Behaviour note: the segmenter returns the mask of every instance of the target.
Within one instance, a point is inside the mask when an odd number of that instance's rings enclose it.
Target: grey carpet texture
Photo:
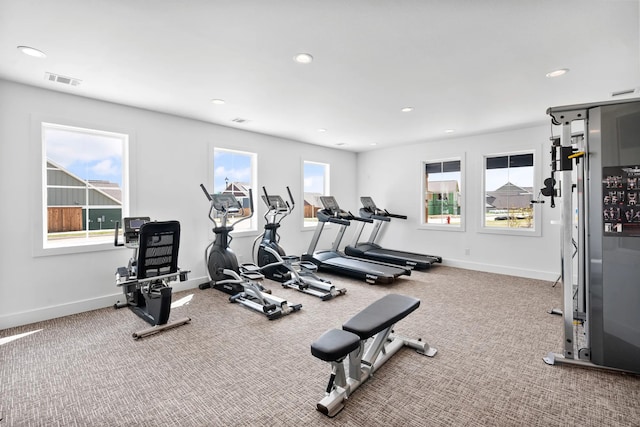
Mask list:
[[[291,303],[303,303],[301,311],[271,322],[258,313],[228,301],[228,295],[213,289],[176,292],[172,300],[193,296],[188,304],[172,309],[171,318],[192,317],[190,324],[135,341],[130,334],[148,326],[128,309],[107,308],[0,331],[0,338],[38,331],[0,345],[0,426],[295,426],[306,425],[375,426],[640,426],[640,378],[635,375],[563,365],[547,366],[541,359],[550,351],[562,351],[562,318],[546,312],[561,305],[561,289],[550,282],[472,271],[438,265],[425,272],[416,272],[389,285],[370,285],[357,280],[325,274],[335,285],[348,288],[347,294],[326,302],[265,279],[262,284]],[[420,298],[421,307],[395,325],[397,334],[422,339],[439,350],[434,358],[423,356],[408,348],[401,349],[347,400],[345,409],[332,419],[314,410],[322,396],[330,375],[330,365],[310,355],[310,344],[328,329],[336,328],[374,301],[391,292]]]

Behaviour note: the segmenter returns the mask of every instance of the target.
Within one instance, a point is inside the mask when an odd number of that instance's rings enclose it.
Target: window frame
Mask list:
[[[251,176],[251,181],[250,186],[252,194],[253,214],[251,218],[244,222],[249,224],[247,228],[235,229],[230,233],[234,236],[255,235],[258,233],[258,215],[259,207],[258,202],[260,194],[257,188],[258,184],[258,153],[240,148],[229,148],[222,146],[218,146],[212,145],[210,157],[211,161],[209,168],[211,175],[209,181],[211,186],[211,191],[215,192],[215,182],[216,170],[215,160],[216,152],[221,151],[236,154],[250,156]]]
[[[465,231],[466,227],[466,209],[465,204],[466,196],[465,173],[465,159],[466,155],[464,152],[461,156],[456,156],[433,159],[424,160],[420,162],[420,213],[420,229],[425,229],[447,231],[454,231],[456,232]],[[426,216],[425,202],[426,200],[426,194],[428,190],[426,183],[426,165],[429,164],[452,162],[455,161],[460,161],[460,173],[459,190],[460,224],[428,223]]]
[[[101,241],[93,242],[87,240],[70,244],[50,244],[47,239],[48,227],[48,196],[45,127],[74,131],[84,132],[96,135],[103,135],[120,138],[122,142],[122,189],[122,195],[121,218],[127,216],[136,209],[132,204],[132,189],[134,185],[130,171],[130,165],[135,157],[132,149],[135,139],[133,130],[106,123],[91,123],[81,120],[35,114],[31,114],[31,132],[30,136],[31,144],[30,156],[34,159],[32,173],[33,179],[30,183],[31,193],[31,208],[30,222],[35,225],[32,228],[32,255],[35,257],[94,252],[117,249],[113,242],[113,237],[106,238]]]
[[[306,181],[305,168],[306,164],[311,164],[324,167],[323,186],[323,195],[327,196],[331,195],[330,188],[330,175],[331,167],[330,163],[312,160],[306,160],[302,159],[301,167],[302,171],[301,200],[302,210],[301,219],[302,223],[301,225],[303,230],[312,230],[316,228],[318,223],[317,218],[313,221],[305,221],[304,209],[305,195],[305,179]]]
[[[487,181],[486,176],[487,166],[487,159],[508,156],[515,156],[529,154],[533,154],[533,164],[532,169],[533,171],[531,201],[536,199],[535,192],[538,187],[539,174],[539,158],[540,160],[539,148],[528,149],[482,154],[481,180],[482,184],[481,193],[481,211],[479,229],[480,233],[512,235],[538,237],[541,236],[541,222],[542,210],[537,208],[538,204],[532,204],[533,219],[531,228],[490,227],[486,226],[486,211]]]

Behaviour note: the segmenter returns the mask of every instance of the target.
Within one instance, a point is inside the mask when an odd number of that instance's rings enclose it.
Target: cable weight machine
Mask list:
[[[551,353],[542,359],[549,364],[568,364],[640,373],[640,202],[640,99],[554,107],[547,110],[554,125],[560,125],[562,130],[560,138],[552,138],[552,153],[551,178],[546,181],[542,194],[551,197],[553,208],[555,196],[561,199],[561,275],[563,291],[563,354]],[[583,134],[572,133],[573,123],[583,125]],[[557,189],[555,178],[556,172],[561,180]]]

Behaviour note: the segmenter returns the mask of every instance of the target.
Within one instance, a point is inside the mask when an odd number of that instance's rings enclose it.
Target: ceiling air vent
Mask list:
[[[611,93],[611,96],[614,97],[634,94],[640,92],[640,88],[631,88],[633,89],[622,90],[614,92]]]
[[[80,85],[82,81],[78,79],[55,74],[53,73],[46,72],[45,75],[45,79],[49,81],[63,84],[73,86],[78,86]]]
[[[249,120],[246,119],[240,118],[235,118],[231,120],[233,121],[231,122],[242,124],[240,123],[245,123]]]

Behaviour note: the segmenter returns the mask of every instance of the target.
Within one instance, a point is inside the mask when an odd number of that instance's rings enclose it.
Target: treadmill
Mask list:
[[[409,252],[387,249],[383,248],[375,242],[382,225],[394,218],[402,219],[406,220],[408,216],[389,213],[386,209],[378,209],[371,197],[361,197],[361,201],[363,205],[359,212],[361,217],[371,219],[375,224],[368,241],[360,243],[358,242],[366,223],[362,223],[362,225],[356,233],[353,244],[345,247],[345,254],[349,256],[388,263],[418,270],[425,270],[430,268],[435,263],[442,263],[442,257],[433,255],[427,255]]]
[[[307,253],[302,254],[301,260],[313,262],[319,269],[365,280],[369,284],[381,283],[386,284],[393,282],[398,276],[411,274],[411,269],[382,262],[360,259],[346,256],[337,250],[351,220],[367,222],[374,222],[370,219],[357,217],[341,209],[333,196],[321,196],[320,200],[325,208],[317,212],[318,223]],[[316,250],[319,239],[326,223],[340,224],[340,229],[331,249],[327,250]]]

